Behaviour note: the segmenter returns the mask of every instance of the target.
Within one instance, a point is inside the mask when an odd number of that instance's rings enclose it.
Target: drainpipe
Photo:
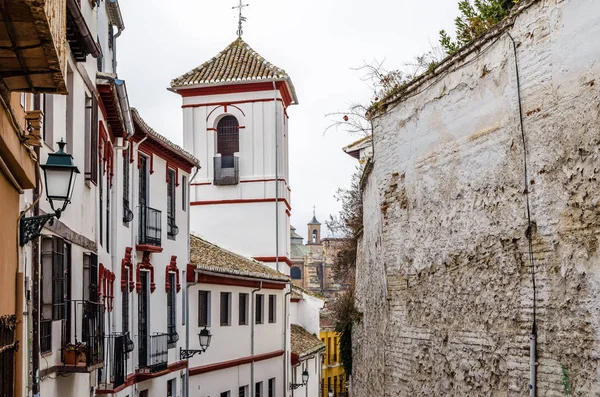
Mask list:
[[[40,359],[40,341],[39,337],[40,325],[40,314],[39,310],[40,306],[40,280],[39,245],[40,238],[38,237],[32,240],[32,312],[32,391],[33,397],[39,397],[40,393],[40,381],[39,377]],[[40,188],[39,167],[36,163],[36,170],[37,182],[33,192],[33,201],[35,204],[33,208],[33,216],[39,216],[39,206],[38,199],[40,192]],[[40,155],[40,150],[36,146],[35,151],[38,160]]]
[[[277,106],[277,90],[275,81],[273,81],[274,97],[274,109],[275,131],[275,187],[276,191],[275,210],[276,228],[275,226],[276,236],[276,247],[275,254],[276,264],[276,268],[278,272],[280,271],[279,266],[279,213],[278,209],[279,203],[279,168],[278,163],[279,159],[278,146],[278,129]]]
[[[186,280],[186,288],[185,295],[186,293],[185,305],[185,309],[186,325],[185,329],[186,339],[185,343],[186,345],[186,350],[190,350],[189,343],[189,291],[190,287],[197,285],[198,281],[198,273],[194,272],[194,281],[192,285],[188,285]],[[189,358],[186,361],[186,375],[185,392],[183,393],[183,397],[189,397]],[[188,260],[189,263],[189,257]],[[187,272],[186,275],[187,278]]]
[[[251,355],[252,359],[251,364],[251,393],[254,386],[254,350],[255,342],[254,338],[255,332],[255,299],[254,297],[256,292],[262,290],[262,281],[261,279],[259,288],[252,290],[251,298],[252,304],[252,310],[251,333]],[[264,312],[263,315],[264,317]]]
[[[122,28],[117,27],[118,30],[116,34],[113,35],[113,52],[112,65],[113,73],[117,75],[117,49],[116,40],[121,34],[123,30]]]
[[[288,385],[287,378],[288,348],[287,343],[288,316],[287,303],[288,305],[288,297],[292,292],[292,286],[288,283],[289,290],[284,296],[283,307],[284,305],[284,318],[283,316],[284,325],[283,323],[284,328],[283,332],[284,344],[283,369],[283,396],[285,397],[287,392]]]

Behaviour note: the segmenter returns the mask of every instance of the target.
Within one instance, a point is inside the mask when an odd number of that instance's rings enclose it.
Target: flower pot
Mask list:
[[[64,353],[64,364],[67,365],[76,365],[77,359],[76,351],[72,350],[65,350]]]
[[[78,362],[82,363],[86,363],[86,353],[82,351],[83,352],[78,352]]]

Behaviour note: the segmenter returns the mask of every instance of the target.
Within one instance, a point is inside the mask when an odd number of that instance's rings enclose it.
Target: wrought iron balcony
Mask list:
[[[128,223],[132,221],[134,217],[134,213],[133,212],[130,208],[129,201],[127,198],[123,198],[123,221],[124,223]]]
[[[100,389],[107,390],[114,390],[125,383],[127,372],[127,366],[128,344],[132,343],[129,339],[128,334],[116,333],[115,334],[111,334],[106,337],[106,347],[107,351],[105,365],[105,371],[103,371],[102,378],[100,382]]]
[[[139,227],[138,244],[150,245],[160,247],[161,245],[161,222],[162,220],[161,211],[149,207],[139,206]]]
[[[145,337],[139,336],[139,364],[138,373],[153,373],[162,371],[167,369],[168,363],[168,345],[169,335],[165,333],[159,333]]]
[[[239,158],[236,156],[222,156],[220,157],[214,157],[214,185],[237,185],[239,182]]]
[[[0,76],[10,91],[19,91],[67,94],[65,81],[66,59],[67,50],[66,39],[67,0],[13,0],[3,2],[0,11],[0,46],[5,52],[0,59]]]

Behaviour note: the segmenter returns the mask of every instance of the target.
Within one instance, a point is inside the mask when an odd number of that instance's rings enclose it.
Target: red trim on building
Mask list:
[[[256,103],[269,102],[273,102],[274,98],[264,98],[266,99],[244,100],[228,102],[218,102],[199,104],[192,104],[182,105],[182,108],[188,108],[217,106],[221,106],[237,104]],[[277,101],[284,104],[284,111],[286,110],[284,102],[281,98],[277,98]],[[287,117],[287,112],[286,115]]]
[[[254,257],[255,260],[262,262],[270,263],[277,262],[277,258],[275,257]],[[279,262],[285,262],[288,266],[292,267],[293,263],[290,259],[284,256],[279,256]]]
[[[269,91],[273,90],[273,82],[258,82],[260,83],[236,84],[231,84],[218,86],[189,88],[181,88],[177,89],[177,93],[184,97],[215,95],[242,93],[250,92]],[[285,102],[287,107],[292,103],[292,97],[287,85],[282,80],[275,83],[276,88],[280,91],[281,95]]]
[[[151,245],[139,244],[136,245],[136,250],[139,251],[154,253],[159,253],[163,252],[163,249],[164,248]]]
[[[241,358],[233,360],[225,361],[213,364],[206,365],[195,367],[189,369],[190,376],[198,375],[213,372],[219,370],[225,369],[247,364],[254,362],[258,362],[278,357],[284,355],[284,350],[281,350],[269,353]]]
[[[229,106],[233,107],[237,109],[241,112],[244,117],[246,116],[242,109],[241,109],[230,102],[226,102],[228,103],[223,103],[217,104],[215,108],[211,110],[206,119],[206,121],[208,121],[212,113],[219,108],[222,107],[224,108],[224,112],[227,113],[227,107]]]
[[[288,217],[291,217],[291,212],[290,211],[286,209],[286,213]]]
[[[302,300],[299,298],[293,298],[292,297],[291,302],[299,302]]]
[[[269,198],[267,199],[246,199],[224,200],[200,201],[191,202],[190,205],[193,206],[206,205],[227,204],[250,203],[276,202],[276,198]],[[283,202],[291,212],[291,207],[285,198],[281,198],[277,201]]]
[[[139,294],[142,289],[140,274],[141,269],[150,270],[151,280],[150,289],[152,294],[156,287],[154,279],[154,269],[150,261],[150,252],[144,251],[142,262],[137,264],[136,275],[136,289]]]
[[[171,256],[171,260],[169,264],[166,268],[165,271],[165,286],[166,292],[169,292],[172,286],[170,285],[169,280],[169,273],[173,271],[176,275],[176,284],[177,292],[180,292],[181,288],[180,279],[180,275],[179,270],[176,263],[177,256]]]
[[[196,266],[188,263],[186,266],[186,281],[189,283],[194,283],[195,281],[195,274]]]
[[[121,291],[125,293],[125,291],[129,282],[129,291],[132,292],[135,285],[133,281],[133,266],[131,261],[131,257],[132,247],[126,247],[125,257],[122,259],[121,270]],[[129,268],[129,280],[127,280],[127,273],[124,269]]]
[[[200,183],[191,183],[191,186],[199,186],[212,185],[212,182],[204,182]]]
[[[261,285],[263,289],[284,289],[287,283],[283,282],[279,283],[275,282],[271,282],[263,280],[255,280],[257,281],[246,279],[228,277],[228,275],[216,275],[201,273],[197,273],[198,283],[213,284],[221,285],[245,287],[254,288],[259,288]]]
[[[163,376],[173,372],[181,370],[186,368],[187,361],[183,360],[184,361],[179,361],[169,365],[167,369],[163,371],[155,373],[139,373],[128,375],[125,383],[114,389],[97,389],[96,392],[97,395],[102,394],[115,394],[133,385],[143,381]]]
[[[301,357],[296,353],[290,352],[290,355],[291,365],[294,366],[298,365],[300,362],[299,358]]]
[[[141,166],[140,161],[140,153],[142,153],[149,157],[150,163],[150,169],[149,173],[152,175],[154,172],[154,153],[146,148],[147,147],[141,148],[142,147],[138,148],[138,170]]]

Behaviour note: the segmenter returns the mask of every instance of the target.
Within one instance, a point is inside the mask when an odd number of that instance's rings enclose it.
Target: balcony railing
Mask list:
[[[8,397],[13,396],[14,390],[13,391],[15,375],[15,360],[16,356],[15,353],[18,347],[14,337],[14,328],[12,325],[4,327],[0,323],[0,396],[6,396]]]
[[[134,213],[133,212],[130,208],[129,201],[126,197],[123,200],[123,221],[124,223],[128,223],[132,221],[134,217]]]
[[[138,243],[141,244],[150,245],[160,247],[161,245],[161,211],[149,207],[141,206],[139,208],[139,230]]]
[[[235,185],[239,183],[239,158],[236,156],[222,156],[220,157],[214,157],[214,185]]]
[[[67,0],[12,0],[4,5],[0,17],[0,23],[8,40],[1,43],[4,52],[0,60],[0,69],[4,82],[10,91],[16,90],[33,92],[66,94],[65,74],[67,49],[66,40],[66,6]]]
[[[140,350],[139,365],[138,372],[147,373],[153,373],[162,371],[167,369],[168,359],[168,343],[169,335],[165,333],[159,333],[145,337],[139,337]],[[145,354],[141,353],[145,351]]]
[[[77,361],[61,368],[60,371],[67,372],[76,372],[89,371],[103,363],[105,358],[105,345],[104,322],[105,307],[103,303],[93,302],[85,300],[74,300],[66,302],[68,309],[69,317],[64,322],[62,342],[62,362],[66,364],[65,353],[68,349],[75,349],[78,353],[76,357]],[[70,337],[72,329],[75,333]]]
[[[107,350],[105,365],[106,370],[102,372],[103,377],[100,382],[100,389],[110,390],[114,390],[125,383],[127,372],[127,346],[130,341],[128,335],[129,334],[117,333],[115,334],[111,334],[106,337],[105,346]]]

